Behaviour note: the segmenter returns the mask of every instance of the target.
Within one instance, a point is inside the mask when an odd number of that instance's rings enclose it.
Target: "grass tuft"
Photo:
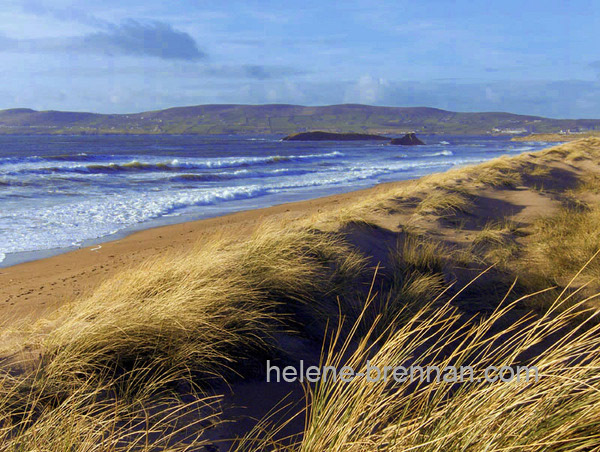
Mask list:
[[[597,253],[600,248],[600,208],[596,207],[586,210],[565,208],[552,216],[538,220],[535,225],[536,230],[527,246],[526,252],[531,264],[535,271],[555,281],[559,282],[564,279],[564,275],[575,272]],[[596,259],[587,265],[581,276],[588,280],[592,278],[597,280],[600,276],[600,261]]]
[[[456,191],[440,190],[433,190],[421,201],[416,211],[423,216],[429,214],[441,217],[451,217],[461,212],[468,213],[472,207],[472,203],[466,195]]]

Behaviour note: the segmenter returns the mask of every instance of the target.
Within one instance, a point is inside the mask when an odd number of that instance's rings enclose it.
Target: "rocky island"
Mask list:
[[[287,136],[282,139],[284,141],[368,141],[373,140],[386,141],[390,138],[381,135],[356,133],[338,133],[319,131],[313,131],[309,132],[305,132],[292,134]]]
[[[378,141],[387,141],[391,138],[382,135],[354,133],[339,133],[319,131],[311,131],[292,134],[282,138],[282,141],[369,141],[373,140]],[[394,138],[389,141],[389,144],[394,145],[403,145],[407,146],[424,145],[425,143],[418,138],[415,133],[409,133],[400,138]]]
[[[390,144],[395,145],[403,145],[408,146],[421,145],[425,145],[425,143],[418,138],[415,133],[409,133],[402,136],[404,137],[399,138],[395,138],[390,141]]]

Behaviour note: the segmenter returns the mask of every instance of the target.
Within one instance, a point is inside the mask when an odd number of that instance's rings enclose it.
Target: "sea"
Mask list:
[[[548,143],[512,142],[506,137],[466,137],[422,136],[426,146],[404,147],[378,142],[313,142],[281,141],[281,136],[187,136],[167,135],[111,136],[0,136],[0,268],[119,238],[139,229],[217,216],[228,213],[367,188],[383,182],[406,180],[464,165],[479,163],[506,154],[512,155],[548,147]]]

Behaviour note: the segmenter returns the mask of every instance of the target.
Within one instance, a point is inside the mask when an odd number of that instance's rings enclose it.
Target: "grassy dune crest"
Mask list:
[[[295,328],[299,316],[306,322],[321,322],[338,309],[333,297],[346,291],[346,285],[358,278],[364,267],[364,258],[348,247],[340,237],[304,228],[281,231],[272,225],[263,224],[248,240],[240,241],[216,237],[199,245],[197,250],[184,256],[167,256],[105,283],[90,297],[77,302],[39,344],[48,374],[72,382],[82,378],[119,378],[124,372],[129,380],[133,372],[164,374],[171,373],[197,381],[234,378],[235,374],[251,374],[262,362],[263,357],[276,352],[273,335],[279,331]]]

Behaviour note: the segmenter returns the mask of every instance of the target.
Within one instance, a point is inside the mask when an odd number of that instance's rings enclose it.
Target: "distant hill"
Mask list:
[[[343,133],[400,134],[413,131],[423,134],[501,134],[550,133],[565,130],[577,131],[600,130],[600,120],[563,120],[498,112],[460,113],[425,107],[381,107],[352,104],[312,107],[279,104],[269,105],[205,105],[175,108],[132,114],[102,114],[21,109],[0,110],[0,134],[279,134],[283,135],[314,130]]]

